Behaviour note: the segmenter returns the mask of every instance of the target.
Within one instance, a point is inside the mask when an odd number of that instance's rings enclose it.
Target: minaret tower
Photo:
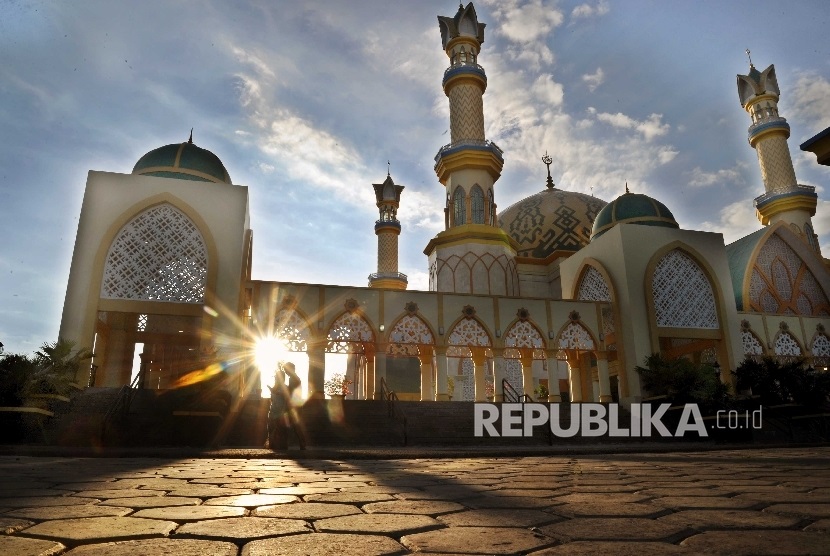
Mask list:
[[[378,238],[377,273],[369,275],[369,287],[376,288],[405,290],[407,286],[407,276],[398,272],[398,237],[401,231],[401,225],[396,215],[400,200],[400,196],[404,186],[396,185],[388,172],[385,182],[381,184],[373,184],[379,211],[379,218],[375,224],[375,232]]]
[[[451,63],[443,75],[443,89],[449,100],[451,142],[440,149],[435,158],[435,171],[440,182],[445,188],[445,230],[431,240],[424,251],[430,259],[430,290],[464,293],[480,293],[498,295],[518,295],[519,289],[515,263],[516,246],[514,241],[498,227],[494,191],[503,166],[503,156],[500,148],[484,137],[483,97],[487,84],[486,71],[478,64],[485,24],[479,23],[473,3],[460,7],[454,17],[438,16],[443,47]]]
[[[755,199],[756,215],[764,226],[783,221],[816,251],[820,253],[817,238],[814,233],[811,218],[816,213],[817,197],[813,186],[798,185],[787,141],[790,135],[790,125],[779,114],[777,104],[780,94],[773,64],[760,73],[750,61],[749,75],[737,75],[737,85],[741,105],[751,117],[752,123],[748,129],[748,141],[757,153],[766,192]]]

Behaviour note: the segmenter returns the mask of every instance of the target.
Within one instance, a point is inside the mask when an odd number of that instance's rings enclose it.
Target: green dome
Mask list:
[[[132,170],[132,174],[219,183],[232,183],[228,173],[220,159],[210,151],[203,149],[188,141],[183,143],[170,144],[150,151],[140,158]]]
[[[678,229],[679,225],[670,211],[664,204],[646,195],[627,192],[611,202],[600,211],[594,221],[591,236],[591,240],[595,239],[617,224],[626,223],[662,227]]]

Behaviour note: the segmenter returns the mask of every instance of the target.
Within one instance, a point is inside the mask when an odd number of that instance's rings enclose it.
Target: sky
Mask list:
[[[401,201],[400,271],[408,275],[410,289],[427,289],[426,243],[443,228],[443,189],[433,171],[434,155],[449,139],[449,107],[440,85],[448,60],[442,49],[436,15],[454,16],[458,4],[445,0],[284,1],[148,0],[140,2],[3,0],[0,5],[0,341],[8,352],[29,353],[57,337],[84,188],[89,170],[129,173],[142,154],[163,145],[185,141],[192,127],[194,143],[219,155],[236,185],[248,186],[254,242],[254,279],[363,286],[376,267],[375,207],[372,183],[383,182],[390,162],[392,179],[405,187]],[[720,232],[728,243],[760,228],[751,200],[764,192],[756,156],[745,138],[750,119],[739,104],[735,75],[748,73],[747,48],[760,71],[774,63],[782,95],[778,108],[791,125],[790,147],[799,183],[817,186],[820,202],[814,222],[824,253],[830,255],[830,168],[816,165],[814,155],[800,151],[798,145],[830,125],[830,43],[826,40],[829,18],[824,0],[798,1],[482,0],[475,3],[480,22],[488,24],[479,61],[489,77],[484,102],[486,136],[504,150],[505,166],[494,192],[500,210],[544,188],[546,173],[540,157],[547,151],[552,158],[551,172],[557,187],[613,200],[626,188],[658,198],[671,209],[682,228]]]

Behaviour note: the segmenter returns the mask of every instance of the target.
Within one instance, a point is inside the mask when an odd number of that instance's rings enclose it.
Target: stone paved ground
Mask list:
[[[418,459],[193,459],[38,457],[0,456],[0,555],[141,556],[160,554],[195,556],[336,555],[426,554],[729,554],[830,554],[830,447],[680,453],[497,457],[487,454],[464,458]]]

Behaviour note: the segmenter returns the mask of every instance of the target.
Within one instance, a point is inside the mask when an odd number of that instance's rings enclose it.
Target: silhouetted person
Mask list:
[[[305,439],[299,421],[295,407],[302,398],[301,380],[296,373],[294,363],[288,362],[284,364],[283,368],[288,378],[287,396],[288,404],[286,412],[288,417],[287,422],[287,427],[292,429],[297,438],[300,449],[305,449]],[[288,433],[286,429],[286,444]]]
[[[269,387],[271,392],[269,412],[268,413],[268,445],[272,450],[287,449],[288,445],[288,434],[286,420],[289,407],[289,394],[285,382],[285,375],[281,364],[275,372],[274,385]]]

